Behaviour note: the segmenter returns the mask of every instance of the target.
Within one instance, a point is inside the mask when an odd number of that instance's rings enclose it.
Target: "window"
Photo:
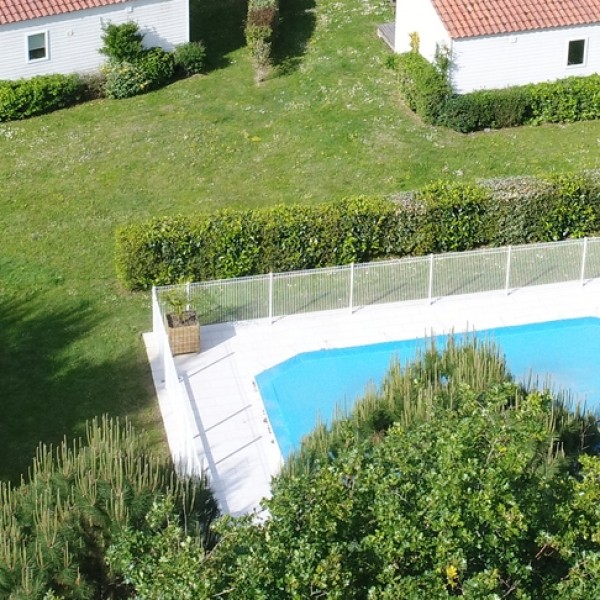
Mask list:
[[[27,54],[29,62],[48,58],[47,37],[47,32],[41,32],[27,36]]]
[[[568,51],[568,57],[567,64],[568,66],[583,65],[585,56],[585,39],[579,40],[573,40],[569,42]]]

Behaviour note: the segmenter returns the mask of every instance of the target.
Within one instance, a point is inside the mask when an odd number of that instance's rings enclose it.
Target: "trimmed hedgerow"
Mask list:
[[[0,121],[18,120],[46,113],[72,105],[78,102],[83,98],[85,91],[85,85],[78,75],[48,75],[36,76],[30,79],[23,79],[11,81],[0,81]]]
[[[488,246],[559,240],[569,237],[579,237],[600,231],[600,172],[589,172],[577,175],[562,175],[539,179],[526,177],[486,181],[476,184],[440,181],[415,192],[406,192],[390,200],[362,197],[311,206],[283,206],[254,210],[225,210],[209,215],[165,217],[120,228],[116,235],[116,265],[119,278],[128,288],[136,289],[188,280],[208,280],[282,271],[289,271],[434,252],[459,251]]]
[[[440,116],[438,123],[464,133],[481,130],[487,128],[501,128],[519,126],[529,121],[532,110],[531,94],[526,87],[511,87],[506,89],[476,91],[468,94],[449,96]]]
[[[570,122],[600,118],[600,75],[567,78],[551,82],[509,87],[502,89],[482,90],[460,95],[452,93],[445,70],[427,60],[417,52],[411,51],[398,56],[393,63],[399,74],[400,89],[408,106],[427,123],[445,126],[464,133],[490,128],[500,128],[531,124]]]
[[[489,227],[486,218],[490,201],[490,194],[480,186],[462,183],[440,181],[427,186],[416,193],[417,204],[421,204],[425,216],[415,234],[415,251],[419,254],[434,252],[462,251],[487,244]]]
[[[225,210],[209,215],[154,218],[150,222],[126,226],[117,231],[116,265],[120,280],[130,288],[146,288],[154,284],[166,284],[184,280],[202,280],[233,277],[278,271],[305,269],[352,262],[363,262],[390,255],[402,247],[402,228],[398,226],[398,207],[394,202],[380,199],[356,198],[313,206],[282,206],[253,210]],[[403,248],[403,253],[409,252],[410,248]]]
[[[571,77],[548,83],[543,83],[527,86],[531,101],[531,114],[528,122],[535,124],[550,122],[571,122],[583,120],[591,120],[600,118],[600,75],[594,74],[586,77]]]

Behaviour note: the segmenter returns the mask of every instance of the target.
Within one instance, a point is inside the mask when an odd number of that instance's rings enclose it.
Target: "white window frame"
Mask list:
[[[575,69],[584,67],[587,65],[587,61],[589,45],[589,38],[585,37],[578,37],[567,41],[566,50],[566,67],[569,69]],[[569,56],[569,50],[571,42],[579,42],[583,41],[584,45],[583,60],[581,63],[575,64],[568,64]]]
[[[26,63],[35,63],[50,60],[49,35],[48,30],[31,31],[25,35],[25,45]],[[44,37],[45,56],[40,58],[30,58],[29,38],[38,35],[43,35]]]

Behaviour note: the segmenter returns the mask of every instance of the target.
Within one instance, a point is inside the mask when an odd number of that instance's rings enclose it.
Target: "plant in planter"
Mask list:
[[[200,351],[200,327],[197,312],[190,308],[185,295],[181,292],[173,291],[166,296],[169,309],[165,316],[166,318],[166,325],[169,343],[173,355],[189,353],[196,353]]]

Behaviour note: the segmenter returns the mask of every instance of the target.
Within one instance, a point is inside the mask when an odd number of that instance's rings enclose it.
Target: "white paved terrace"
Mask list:
[[[191,402],[190,416],[197,431],[196,447],[207,470],[222,511],[234,516],[258,510],[262,498],[269,495],[271,478],[278,472],[282,458],[254,380],[258,373],[302,352],[331,348],[347,347],[447,333],[586,316],[600,316],[600,280],[584,284],[574,283],[539,286],[510,292],[494,292],[442,298],[430,305],[427,300],[357,308],[352,314],[346,309],[278,318],[272,324],[265,320],[248,321],[202,327],[200,354],[176,357],[176,363]],[[163,384],[152,334],[146,334],[145,338],[169,443],[173,450],[182,433]]]

